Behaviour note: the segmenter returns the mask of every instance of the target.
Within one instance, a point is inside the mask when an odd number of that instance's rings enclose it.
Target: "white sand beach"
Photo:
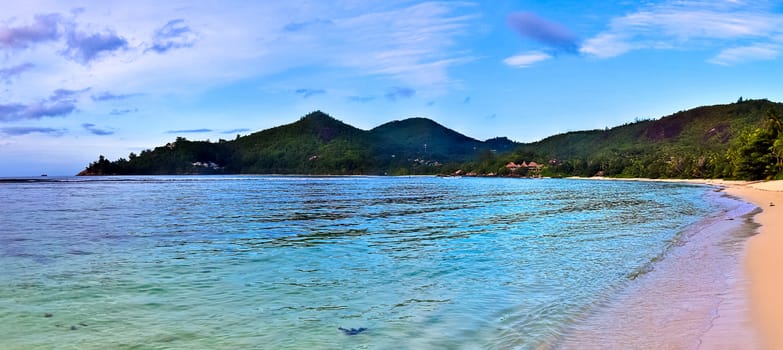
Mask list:
[[[753,320],[761,336],[761,343],[764,349],[783,349],[783,181],[772,181],[753,183],[728,183],[725,192],[751,202],[761,208],[762,212],[755,216],[755,221],[760,224],[759,233],[748,241],[747,252],[745,263],[750,281],[750,297],[752,309]]]
[[[729,279],[731,285],[717,296],[720,300],[714,319],[695,343],[683,343],[676,339],[670,339],[663,342],[648,342],[642,334],[649,335],[647,327],[667,327],[666,323],[656,324],[648,319],[646,323],[632,318],[616,324],[635,336],[622,338],[618,341],[629,341],[635,344],[667,344],[676,348],[693,346],[702,349],[783,349],[783,212],[783,181],[730,181],[726,180],[630,179],[590,178],[600,180],[615,180],[681,182],[713,185],[724,189],[726,193],[756,206],[761,209],[752,219],[759,225],[757,234],[747,239],[738,274]],[[681,308],[678,316],[671,315],[670,309],[661,313],[675,324],[683,324],[699,318],[693,316],[693,311],[704,312],[696,307]],[[579,337],[588,342],[591,337],[600,335],[580,332]],[[710,230],[719,230],[726,225],[715,223],[706,228]],[[646,302],[644,298],[635,298],[631,302]],[[642,291],[639,295],[645,296],[649,291]],[[660,289],[667,286],[647,286]],[[698,266],[698,262],[691,260],[692,265]],[[688,305],[696,305],[692,299]],[[689,259],[700,259],[697,255]]]

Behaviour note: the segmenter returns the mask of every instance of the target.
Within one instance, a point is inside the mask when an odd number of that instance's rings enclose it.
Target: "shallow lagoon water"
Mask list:
[[[554,344],[568,328],[652,268],[698,219],[720,210],[711,187],[684,184],[641,182],[411,177],[160,176],[152,177],[60,178],[0,182],[0,347],[5,349],[198,348],[375,348],[535,348]],[[367,330],[351,336],[338,328]]]

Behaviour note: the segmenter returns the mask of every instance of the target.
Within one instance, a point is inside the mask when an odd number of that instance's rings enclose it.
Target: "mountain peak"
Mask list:
[[[323,112],[319,110],[315,111],[311,112],[300,118],[300,121],[336,121],[338,120]]]
[[[297,122],[289,125],[295,128],[300,128],[300,130],[306,130],[317,135],[322,141],[328,141],[342,134],[348,134],[360,132],[360,130],[354,127],[344,123],[319,110],[317,110],[304,116]]]

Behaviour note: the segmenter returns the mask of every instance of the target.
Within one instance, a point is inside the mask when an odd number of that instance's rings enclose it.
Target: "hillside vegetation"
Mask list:
[[[517,149],[518,155],[533,154],[539,158],[551,161],[550,174],[593,176],[597,174],[624,177],[679,178],[731,178],[754,179],[774,177],[780,172],[779,161],[782,149],[772,147],[775,140],[780,138],[780,118],[783,105],[765,100],[748,100],[731,104],[700,107],[654,120],[643,120],[610,129],[566,133],[550,137],[535,143],[522,145]],[[778,154],[776,162],[766,158],[775,158],[774,154]]]
[[[368,131],[362,130],[346,124],[320,111],[316,111],[305,116],[296,122],[258,132],[229,141],[221,140],[216,143],[201,141],[192,141],[179,137],[172,143],[142,152],[138,155],[131,153],[127,159],[122,158],[112,162],[102,156],[83,171],[81,175],[188,174],[322,174],[345,175],[371,174],[375,175],[424,174],[437,174],[445,163],[457,164],[474,158],[482,152],[489,152],[498,146],[511,151],[516,144],[506,139],[500,141],[493,139],[491,143],[479,141],[453,131],[429,119],[415,118],[387,123]]]
[[[80,175],[147,174],[365,174],[380,175],[474,173],[478,175],[535,176],[595,176],[670,178],[719,178],[758,179],[779,177],[783,169],[783,104],[762,100],[742,100],[732,104],[707,106],[679,112],[656,120],[642,120],[609,129],[571,132],[555,135],[534,143],[518,144],[503,137],[482,141],[463,135],[426,118],[414,118],[390,122],[367,131],[350,126],[319,111],[308,114],[294,123],[258,132],[229,141],[192,141],[179,137],[172,143],[113,161],[101,157],[86,168]],[[511,169],[505,166],[510,162],[521,163],[525,161],[543,164],[537,169]]]

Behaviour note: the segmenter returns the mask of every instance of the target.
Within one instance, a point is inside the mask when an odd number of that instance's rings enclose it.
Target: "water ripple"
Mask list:
[[[0,182],[0,264],[5,272],[0,277],[0,347],[9,348],[257,348],[529,348],[557,342],[564,328],[598,300],[655,264],[669,246],[677,244],[683,228],[713,208],[702,198],[707,189],[690,185],[559,180],[399,178],[375,177],[262,177],[258,176],[162,177],[19,179]],[[367,332],[348,337],[338,329],[367,328]]]

